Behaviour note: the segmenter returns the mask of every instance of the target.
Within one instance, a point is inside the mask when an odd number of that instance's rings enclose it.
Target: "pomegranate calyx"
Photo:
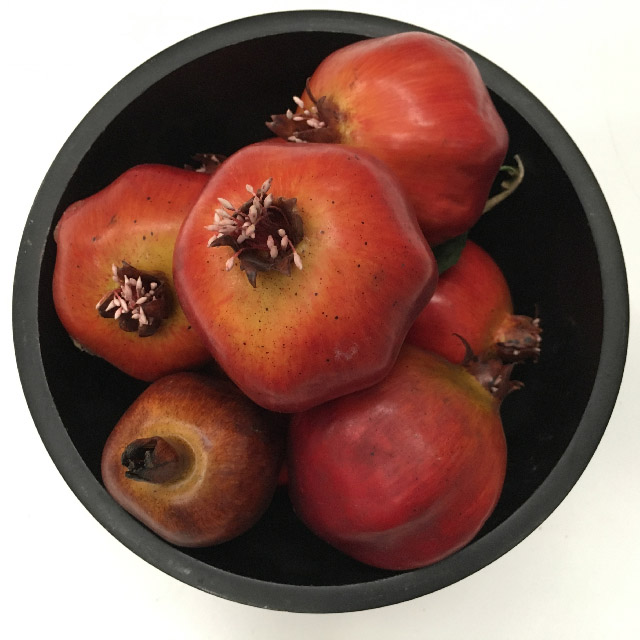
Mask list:
[[[123,260],[121,268],[112,264],[112,279],[118,284],[117,288],[104,295],[96,305],[100,317],[118,320],[119,329],[128,332],[137,332],[139,337],[148,337],[154,335],[160,327],[163,321],[169,317],[172,307],[172,301],[169,289],[163,274],[151,274],[139,270]]]
[[[207,230],[216,232],[208,241],[208,247],[230,246],[235,253],[227,260],[225,267],[227,271],[232,269],[237,258],[252,287],[256,287],[257,273],[274,270],[290,276],[292,264],[302,271],[302,261],[295,247],[304,237],[302,219],[297,210],[295,198],[274,197],[268,193],[271,186],[271,177],[256,192],[251,185],[246,185],[246,189],[253,196],[237,208],[224,198],[218,198],[221,207],[215,210],[213,225],[205,226]]]
[[[206,153],[196,153],[190,158],[196,163],[195,165],[185,164],[184,167],[187,170],[191,170],[198,173],[211,174],[215,173],[221,164],[226,160],[226,156],[220,154]]]
[[[515,362],[505,363],[499,358],[489,354],[475,355],[467,340],[462,336],[455,333],[465,346],[466,353],[461,365],[500,403],[513,391],[520,389],[524,386],[522,382],[510,379]]]
[[[127,446],[121,456],[121,464],[127,468],[125,476],[130,479],[148,482],[155,484],[162,484],[172,482],[183,476],[187,465],[183,457],[166,439],[159,437],[136,439]]]
[[[279,137],[288,141],[302,143],[311,142],[334,143],[339,142],[340,138],[337,125],[340,119],[339,111],[332,101],[326,96],[316,99],[311,92],[307,79],[306,92],[312,103],[310,107],[305,106],[304,100],[295,95],[293,99],[299,110],[294,113],[290,108],[284,114],[272,115],[271,121],[265,123],[268,128]]]
[[[537,363],[541,350],[540,346],[542,339],[541,334],[540,319],[521,315],[510,315],[503,323],[498,332],[495,345],[497,356],[505,362],[521,362],[531,360]]]

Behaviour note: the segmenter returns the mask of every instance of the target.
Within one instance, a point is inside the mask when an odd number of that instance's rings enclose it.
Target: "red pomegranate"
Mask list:
[[[452,364],[439,356],[406,344],[392,372],[376,386],[335,400],[294,416],[289,431],[288,472],[291,501],[298,516],[314,533],[344,553],[364,563],[385,569],[404,570],[425,566],[446,557],[472,540],[493,510],[501,493],[506,469],[506,445],[499,410],[503,397],[519,384],[509,381],[512,365],[472,358],[464,366]]]
[[[435,289],[438,274],[435,259],[395,178],[386,165],[365,152],[330,144],[301,145],[257,143],[239,150],[220,165],[182,225],[174,250],[174,276],[179,299],[186,315],[226,374],[256,403],[273,411],[293,413],[376,383],[391,369],[410,326]]]
[[[494,105],[475,63],[465,51],[443,38],[423,32],[407,32],[357,42],[337,50],[324,59],[310,77],[300,98],[295,98],[297,110],[274,116],[267,126],[280,137],[295,142],[331,142],[368,151],[386,163],[400,181],[412,204],[424,234],[432,246],[463,233],[473,225],[481,215],[491,187],[507,151],[509,134]]]
[[[536,359],[540,354],[541,331],[539,320],[523,315],[514,315],[511,295],[508,284],[502,271],[490,255],[473,241],[468,239],[457,262],[440,276],[436,291],[410,329],[406,339],[410,343],[441,355],[454,363],[461,363],[465,356],[466,347],[460,337],[464,338],[474,353],[490,353],[508,363]]]
[[[151,382],[172,372],[200,367],[211,359],[205,345],[191,327],[177,300],[172,273],[174,243],[183,220],[197,200],[209,178],[207,174],[158,164],[144,164],[128,169],[100,191],[70,205],[64,212],[54,231],[57,251],[53,280],[53,298],[60,321],[75,343],[84,350],[101,357],[130,376]]]

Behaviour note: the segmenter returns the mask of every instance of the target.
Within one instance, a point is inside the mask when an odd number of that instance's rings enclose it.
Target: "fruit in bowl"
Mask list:
[[[401,188],[386,166],[365,152],[328,144],[304,145],[256,143],[231,155],[211,178],[183,224],[175,246],[174,277],[180,303],[221,367],[250,398],[267,409],[283,412],[300,411],[380,381],[392,367],[408,329],[431,296],[437,283],[437,264]]]
[[[384,161],[392,170],[406,192],[424,233],[431,245],[437,245],[469,230],[482,214],[490,189],[507,151],[508,132],[493,103],[477,67],[469,55],[459,47],[436,35],[414,31],[360,41],[339,49],[323,59],[308,80],[300,98],[296,98],[296,111],[274,116],[266,125],[281,138],[295,142],[325,142],[341,144],[368,151]]]
[[[522,362],[536,359],[540,356],[541,334],[540,319],[514,313],[513,303],[509,286],[500,268],[486,251],[472,240],[467,239],[455,263],[442,274],[435,293],[421,312],[407,334],[407,341],[422,348],[439,354],[455,363],[462,363],[467,351],[467,345],[475,353],[490,354],[506,362]]]
[[[107,439],[102,455],[101,470],[105,486],[115,500],[164,539],[179,546],[198,547],[219,544],[243,533],[255,524],[267,509],[275,491],[284,451],[284,433],[278,421],[255,405],[226,380],[214,379],[195,373],[183,372],[166,376],[151,384],[124,413]]]
[[[296,415],[290,427],[288,465],[290,495],[298,516],[318,535],[357,560],[385,569],[404,570],[424,567],[446,557],[472,540],[493,510],[501,494],[506,468],[507,449],[499,412],[501,400],[519,385],[510,380],[511,365],[471,357],[464,366],[451,364],[439,356],[407,344],[389,375],[375,386]]]
[[[174,245],[181,224],[208,180],[207,174],[156,164],[145,164],[129,169],[102,190],[69,206],[55,227],[56,261],[53,277],[53,299],[58,317],[74,341],[80,348],[103,358],[134,378],[150,381],[172,372],[201,366],[211,358],[180,308],[173,284],[172,266]]]

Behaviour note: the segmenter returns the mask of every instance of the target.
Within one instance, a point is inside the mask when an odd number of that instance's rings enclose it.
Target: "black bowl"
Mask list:
[[[514,195],[475,226],[471,236],[494,256],[509,280],[517,313],[533,315],[537,308],[544,326],[543,354],[538,363],[522,366],[518,373],[526,387],[503,403],[503,415],[510,454],[504,493],[492,517],[472,543],[436,565],[408,572],[381,571],[352,561],[315,538],[297,520],[283,491],[254,530],[214,549],[186,550],[168,545],[121,509],[101,485],[99,462],[104,440],[123,411],[143,388],[104,362],[76,349],[55,316],[51,288],[55,249],[51,231],[66,206],[101,189],[134,164],[156,162],[182,166],[196,151],[229,154],[244,145],[270,136],[263,121],[282,110],[325,54],[354,41],[419,28],[390,20],[353,13],[307,11],[270,14],[230,23],[197,34],[159,54],[126,77],[97,104],[68,139],[43,181],[26,225],[16,268],[13,305],[14,339],[20,375],[32,416],[50,455],[72,490],[102,525],[138,555],[165,572],[208,593],[255,606],[302,612],[335,612],[375,608],[424,595],[463,579],[510,550],[547,518],[569,492],[594,453],[613,408],[622,375],[628,335],[628,297],[622,253],[610,212],[590,169],[564,129],[532,95],[510,76],[471,50],[511,135],[510,156],[518,152],[526,165],[526,180]]]

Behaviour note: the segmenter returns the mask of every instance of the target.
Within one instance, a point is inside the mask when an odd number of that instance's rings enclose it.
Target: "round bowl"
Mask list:
[[[517,373],[526,386],[503,403],[502,411],[509,453],[506,483],[497,508],[475,539],[462,550],[431,566],[407,572],[382,571],[351,560],[314,537],[297,519],[283,490],[277,494],[269,511],[250,532],[217,547],[189,550],[167,544],[120,508],[105,490],[100,478],[100,456],[105,440],[116,421],[145,385],[133,382],[105,362],[75,348],[54,312],[51,287],[55,256],[52,230],[66,206],[99,190],[132,165],[153,162],[182,166],[197,152],[229,154],[246,144],[271,136],[264,123],[272,113],[280,113],[323,57],[337,48],[363,38],[421,29],[388,19],[344,12],[303,11],[261,15],[212,28],[176,44],[137,68],[108,93],[82,121],[61,150],[42,183],[26,225],[16,269],[13,306],[14,342],[23,387],[36,427],[56,466],[78,498],[103,526],[140,557],[179,580],[217,596],[259,607],[298,612],[342,612],[385,606],[428,594],[471,575],[510,550],[544,521],[570,491],[591,458],[603,434],[615,402],[623,370],[628,336],[628,294],[621,248],[607,204],[587,164],[568,135],[542,104],[514,79],[487,60],[467,50],[475,60],[510,133],[509,158],[519,153],[526,167],[526,178],[515,194],[475,225],[470,236],[490,252],[508,277],[517,314],[540,315],[544,329],[543,351],[539,363],[522,366]]]

